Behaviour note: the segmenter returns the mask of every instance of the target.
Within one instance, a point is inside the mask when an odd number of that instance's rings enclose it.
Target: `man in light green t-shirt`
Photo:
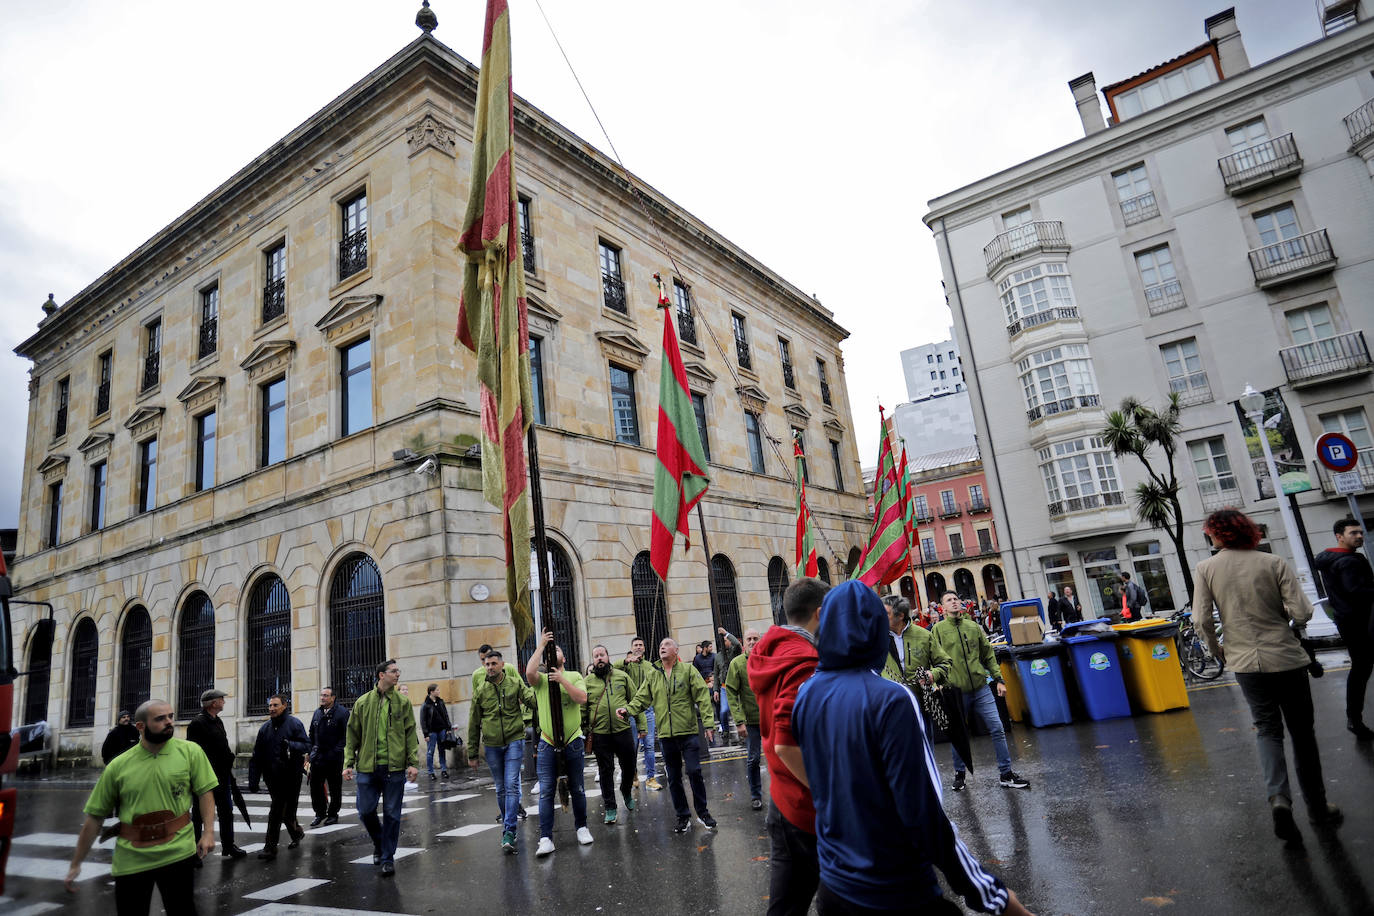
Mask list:
[[[193,866],[214,848],[215,801],[212,793],[218,783],[205,752],[196,744],[174,738],[174,710],[166,701],[151,700],[141,705],[135,713],[135,727],[140,731],[140,744],[116,758],[104,769],[85,806],[85,818],[66,879],[66,888],[74,893],[83,860],[102,829],[103,820],[113,814],[119,817],[120,830],[113,857],[116,905],[119,916],[148,913],[154,886],[158,888],[169,916],[194,915]],[[198,843],[195,839],[190,817],[191,804],[197,804],[205,827]]]
[[[581,730],[583,705],[588,700],[584,680],[578,672],[565,670],[565,658],[561,647],[554,646],[557,664],[546,673],[539,669],[553,638],[553,633],[547,629],[526,667],[526,678],[534,690],[537,709],[538,746],[537,767],[540,790],[540,840],[535,855],[544,856],[555,851],[552,838],[554,793],[559,769],[565,774],[573,808],[577,839],[580,844],[587,845],[594,841],[587,825],[584,784],[585,744]],[[562,736],[555,734],[551,696],[556,685],[560,712]]]

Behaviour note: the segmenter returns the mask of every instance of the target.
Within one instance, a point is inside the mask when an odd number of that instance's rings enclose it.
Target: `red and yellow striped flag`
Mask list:
[[[796,469],[797,500],[796,505],[796,548],[794,566],[798,577],[815,577],[819,576],[818,556],[813,537],[809,507],[806,501],[806,483],[805,458],[800,438],[794,435],[794,453]]]
[[[880,409],[881,442],[878,467],[874,483],[874,518],[869,539],[858,567],[851,576],[873,587],[896,581],[906,570],[910,549],[903,509],[904,502],[889,433],[888,424]]]
[[[475,117],[471,186],[459,246],[466,260],[457,330],[458,341],[477,354],[481,421],[481,457],[484,499],[502,510],[508,604],[518,646],[534,634],[529,583],[530,513],[525,437],[533,418],[525,283],[517,217],[517,198],[514,167],[514,133],[509,14],[506,0],[488,0]]]

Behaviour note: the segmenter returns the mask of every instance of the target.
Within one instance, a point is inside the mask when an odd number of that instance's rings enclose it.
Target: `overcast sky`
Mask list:
[[[641,0],[541,0],[628,168],[804,291],[816,294],[852,335],[843,348],[862,463],[876,462],[877,402],[889,407],[905,399],[899,350],[946,337],[949,321],[934,244],[920,220],[931,198],[1078,138],[1082,130],[1066,82],[1090,69],[1107,85],[1203,43],[1203,19],[1225,5],[1172,0],[1143,5],[1077,0],[987,0],[983,2],[747,0],[646,3]],[[0,507],[0,528],[16,525],[27,409],[27,364],[12,348],[35,331],[47,293],[64,302],[417,35],[412,21],[420,0],[237,1],[233,3],[66,0],[6,3],[0,47],[0,374]],[[512,0],[515,90],[597,147],[606,146],[533,1]],[[1253,64],[1320,37],[1313,0],[1239,0],[1236,15]],[[472,61],[480,55],[482,0],[433,0],[441,40]]]

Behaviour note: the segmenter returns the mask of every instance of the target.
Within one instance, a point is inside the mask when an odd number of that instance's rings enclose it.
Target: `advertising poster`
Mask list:
[[[1279,388],[1264,390],[1265,402],[1263,417],[1267,420],[1278,414],[1282,416],[1275,426],[1264,431],[1267,435],[1279,475],[1279,492],[1286,494],[1314,489],[1311,472],[1304,459],[1300,441],[1294,430],[1291,413],[1286,408]],[[1231,401],[1240,422],[1247,449],[1249,462],[1258,485],[1258,499],[1266,499],[1275,496],[1275,485],[1270,476],[1255,424],[1242,411],[1238,401]]]

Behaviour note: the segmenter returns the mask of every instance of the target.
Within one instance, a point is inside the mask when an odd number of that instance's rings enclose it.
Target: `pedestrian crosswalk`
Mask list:
[[[327,879],[295,878],[282,883],[243,895],[244,899],[276,902],[322,885],[332,883]]]

